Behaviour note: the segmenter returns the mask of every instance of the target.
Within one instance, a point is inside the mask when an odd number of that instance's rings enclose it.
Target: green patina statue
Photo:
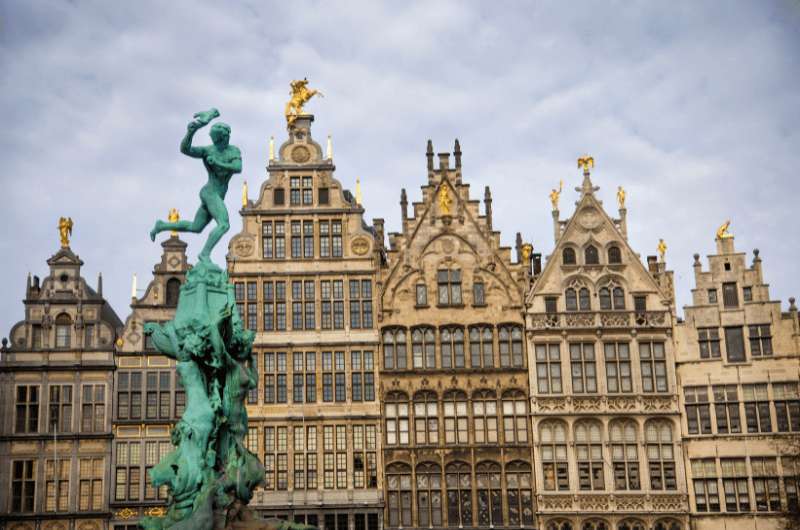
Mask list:
[[[186,391],[186,409],[171,433],[174,450],[163,458],[150,472],[151,483],[156,488],[166,485],[169,492],[168,508],[165,517],[144,517],[139,524],[144,530],[221,530],[227,528],[262,530],[300,530],[314,528],[282,521],[258,519],[247,507],[255,488],[264,483],[265,470],[259,459],[244,446],[248,426],[245,399],[249,390],[256,388],[257,376],[251,351],[254,334],[244,328],[236,306],[233,287],[225,271],[210,261],[210,252],[229,227],[224,198],[231,175],[241,171],[241,157],[238,148],[228,144],[231,128],[218,122],[210,129],[214,145],[200,148],[191,146],[192,137],[197,130],[219,115],[216,109],[195,115],[181,144],[181,153],[204,160],[210,179],[200,192],[202,203],[193,221],[169,222],[157,221],[150,238],[165,230],[200,232],[213,217],[217,222],[199,256],[199,262],[187,274],[186,282],[182,285],[174,319],[163,324],[147,323],[144,328],[158,351],[176,360],[180,383]]]

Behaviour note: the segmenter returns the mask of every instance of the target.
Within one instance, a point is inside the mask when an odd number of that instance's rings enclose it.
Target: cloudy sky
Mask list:
[[[783,300],[800,293],[796,204],[800,194],[800,89],[800,5],[797,1],[733,2],[370,2],[73,2],[6,0],[0,3],[0,90],[3,210],[0,336],[22,317],[26,273],[47,274],[46,259],[58,249],[58,216],[71,216],[75,223],[72,247],[85,262],[83,272],[93,285],[102,270],[106,295],[122,318],[127,317],[132,273],[145,285],[162,249],[146,236],[155,219],[176,206],[185,217],[195,210],[205,175],[197,162],[179,154],[178,144],[193,113],[216,105],[233,129],[232,141],[242,149],[251,194],[264,179],[269,135],[285,138],[284,108],[289,80],[305,76],[327,96],[307,105],[316,117],[313,133],[319,141],[332,133],[337,177],[350,189],[361,178],[368,218],[385,217],[388,232],[400,229],[400,186],[415,200],[425,179],[425,142],[431,137],[436,151],[450,151],[457,136],[463,149],[464,176],[477,199],[490,184],[495,202],[495,225],[510,246],[518,230],[546,255],[554,248],[548,191],[563,178],[562,213],[570,215],[580,177],[574,160],[586,151],[598,164],[592,176],[608,209],[614,209],[616,185],[627,188],[630,243],[643,256],[654,253],[659,236],[668,243],[667,265],[675,271],[679,306],[689,302],[693,255],[714,253],[714,229],[730,217],[738,250],[760,249],[773,298]],[[231,213],[239,210],[241,177],[235,177],[227,202]],[[205,237],[186,235],[193,261]],[[237,214],[232,213],[232,236],[242,226]],[[219,245],[214,258],[224,262],[225,245]]]

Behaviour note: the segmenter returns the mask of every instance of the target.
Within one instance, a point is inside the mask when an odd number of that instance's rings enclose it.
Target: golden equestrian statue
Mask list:
[[[450,215],[451,211],[452,200],[449,195],[449,189],[447,185],[443,184],[440,188],[438,195],[438,202],[441,215]]]
[[[64,248],[69,248],[69,238],[72,234],[73,222],[71,218],[60,217],[58,225],[61,247]]]
[[[584,174],[588,173],[590,168],[594,168],[594,158],[588,155],[584,155],[577,159],[577,166],[579,169],[583,168]]]
[[[620,210],[624,209],[625,207],[626,193],[622,186],[618,186],[617,195],[618,205]]]
[[[558,189],[552,189],[549,195],[550,200],[552,205],[553,211],[558,211],[558,205],[559,200],[563,187],[563,180],[560,180],[559,187]]]
[[[661,261],[663,262],[665,258],[665,254],[667,249],[667,246],[663,238],[658,240],[660,241],[659,242],[657,248]]]
[[[310,89],[307,87],[308,83],[307,77],[302,80],[295,80],[290,82],[291,89],[290,94],[291,97],[285,108],[285,115],[287,120],[287,124],[291,127],[298,116],[305,114],[302,107],[315,95],[324,96],[321,92],[315,89]]]
[[[716,234],[716,238],[721,240],[724,239],[731,238],[734,236],[728,232],[729,227],[731,223],[731,220],[726,220],[726,222],[718,228]]]

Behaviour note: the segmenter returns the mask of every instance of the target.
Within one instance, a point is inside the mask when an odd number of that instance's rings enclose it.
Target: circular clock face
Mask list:
[[[310,158],[310,152],[308,148],[304,146],[296,146],[292,151],[292,157],[293,161],[300,163],[307,162]]]
[[[369,243],[367,239],[362,237],[357,237],[351,244],[351,249],[354,254],[359,255],[365,255],[369,250]]]

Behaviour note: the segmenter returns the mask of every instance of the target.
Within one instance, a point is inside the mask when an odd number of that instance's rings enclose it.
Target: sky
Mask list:
[[[223,264],[229,237],[240,231],[241,179],[247,179],[252,197],[265,178],[269,136],[286,139],[284,112],[290,80],[305,77],[326,95],[306,105],[315,116],[312,135],[321,143],[332,134],[336,177],[349,189],[361,180],[367,219],[385,218],[387,232],[400,231],[400,187],[417,201],[426,178],[425,144],[431,138],[436,152],[450,151],[457,137],[463,152],[463,177],[477,199],[487,184],[493,189],[494,225],[510,247],[518,231],[546,256],[554,247],[549,191],[563,179],[562,217],[571,215],[581,178],[575,159],[586,152],[596,159],[592,178],[608,211],[616,215],[616,186],[627,189],[629,243],[643,258],[655,254],[659,237],[667,242],[667,267],[674,270],[678,308],[691,301],[693,253],[713,254],[715,229],[728,218],[738,251],[759,249],[773,300],[800,295],[797,267],[800,243],[795,212],[800,192],[800,30],[800,2],[793,1],[419,2],[120,2],[3,0],[0,4],[0,108],[5,125],[0,129],[2,202],[0,337],[22,318],[27,273],[47,275],[46,259],[59,250],[58,217],[71,216],[75,223],[71,247],[85,263],[82,272],[92,286],[102,271],[105,295],[123,320],[129,313],[131,278],[135,272],[143,290],[163,250],[146,233],[172,206],[189,218],[198,205],[197,193],[207,178],[196,160],[180,155],[178,145],[194,112],[217,106],[243,154],[243,175],[234,177],[226,202],[231,213],[231,230],[211,257]],[[207,236],[184,235],[193,262]]]

